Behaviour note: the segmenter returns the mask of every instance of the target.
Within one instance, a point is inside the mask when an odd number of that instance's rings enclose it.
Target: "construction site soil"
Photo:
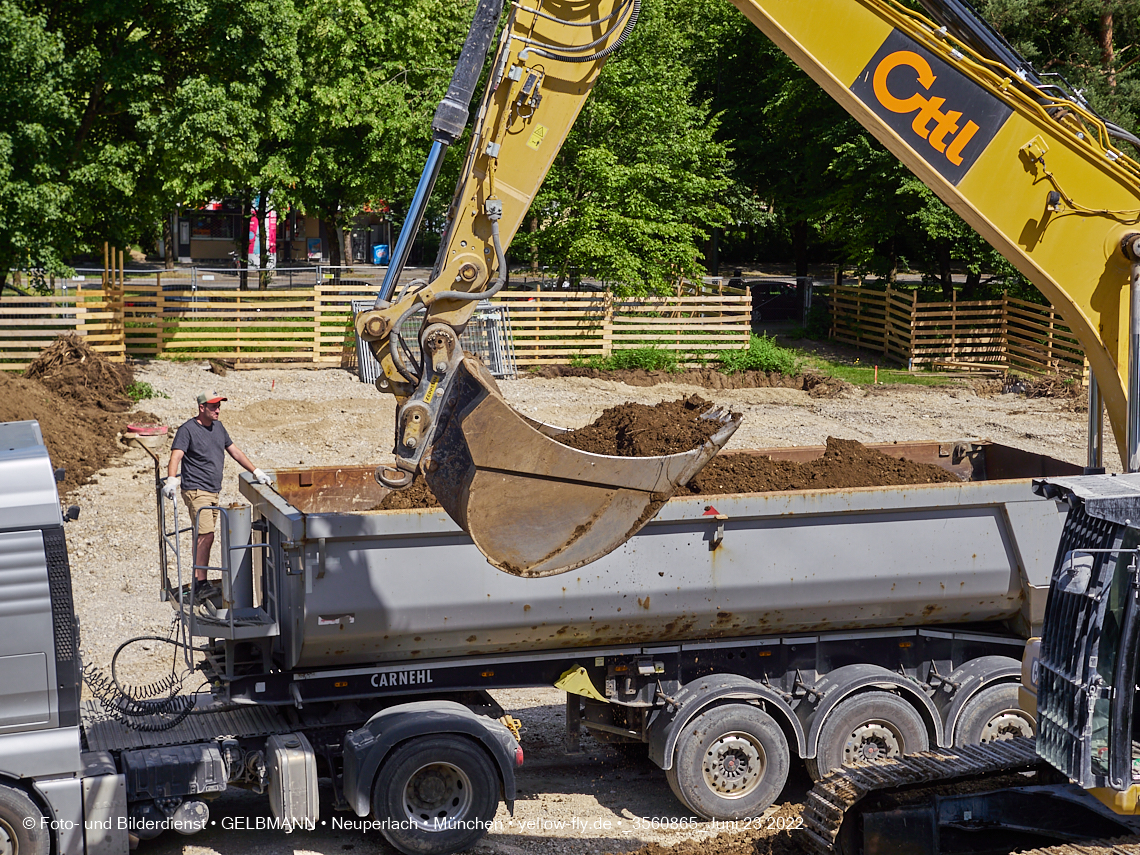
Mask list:
[[[579,450],[597,454],[627,457],[650,457],[682,453],[700,446],[721,428],[721,423],[713,418],[702,418],[714,405],[696,394],[682,399],[649,405],[631,402],[607,409],[591,424],[554,437],[559,443]]]
[[[54,466],[65,468],[66,475],[60,490],[66,493],[85,483],[91,476],[124,450],[117,438],[129,421],[157,421],[158,417],[141,411],[126,415],[132,404],[125,391],[133,379],[132,369],[126,365],[110,363],[78,337],[73,335],[61,338],[44,350],[20,378],[0,371],[0,422],[38,420]]]
[[[660,370],[631,369],[605,370],[585,367],[558,365],[534,368],[524,376],[536,379],[549,379],[569,377],[611,380],[637,387],[648,387],[666,383],[699,387],[711,390],[724,390],[766,388],[785,388],[805,391],[816,397],[829,397],[851,386],[844,381],[816,373],[787,375],[776,372],[749,371],[727,374],[713,368],[691,369],[675,372]]]

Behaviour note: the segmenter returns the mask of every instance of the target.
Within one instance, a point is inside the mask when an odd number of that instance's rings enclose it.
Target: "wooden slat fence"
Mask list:
[[[239,362],[297,362],[356,367],[351,302],[374,298],[374,283],[327,280],[301,288],[240,291],[235,288],[196,289],[187,274],[124,275],[121,267],[104,275],[102,285],[53,296],[5,297],[0,301],[0,368],[22,371],[52,339],[64,332],[78,332],[109,359],[218,357]],[[914,293],[831,287],[832,337],[839,342],[873,350],[915,367],[945,363],[1014,368],[1031,373],[1081,372],[1084,358],[1078,342],[1053,308],[1015,299],[919,303]],[[743,348],[749,342],[750,296],[713,294],[622,300],[607,292],[558,292],[504,292],[494,299],[508,307],[519,367],[565,363],[576,357],[605,356],[616,350],[654,346],[678,352],[682,362],[695,363],[715,357],[719,351]]]
[[[878,351],[913,366],[947,364],[988,366],[1039,374],[1083,372],[1084,358],[1080,344],[1054,308],[1007,297],[991,301],[918,302],[915,292],[873,291],[859,288],[832,286],[830,292],[832,315],[832,338],[843,343]]]
[[[80,290],[65,296],[0,299],[0,366],[21,371],[56,335],[74,330],[86,336],[97,349],[119,362],[126,358],[220,358],[240,362],[299,362],[356,367],[352,302],[375,298],[374,283],[328,280],[307,287],[241,291],[235,288],[201,288],[185,274],[159,273],[146,278],[113,276],[114,290]],[[746,296],[687,296],[618,301],[606,292],[506,292],[494,298],[509,308],[518,366],[568,363],[573,357],[610,354],[613,350],[654,345],[684,354],[684,361],[698,361],[721,350],[745,347],[749,339],[750,299]]]
[[[910,358],[909,354],[913,333],[913,299],[910,295],[895,291],[878,292],[855,288],[833,287],[830,294],[833,324],[831,337],[840,342],[858,347],[876,350],[905,362]]]
[[[124,330],[121,294],[116,291],[106,291],[101,288],[68,293],[64,295],[4,297],[0,302],[0,367],[4,370],[23,370],[39,355],[40,351],[61,334],[73,332],[83,335],[93,349],[103,354],[112,362],[124,362]]]
[[[750,296],[661,297],[626,300],[615,298],[608,292],[557,292],[549,296],[542,292],[507,293],[494,298],[508,307],[513,331],[516,360],[520,367],[549,364],[564,364],[577,357],[606,356],[616,350],[655,346],[683,355],[682,361],[695,362],[714,357],[717,351],[747,347],[750,334]]]

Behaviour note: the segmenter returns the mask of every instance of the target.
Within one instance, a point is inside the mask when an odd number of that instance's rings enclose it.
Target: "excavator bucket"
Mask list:
[[[728,440],[740,423],[740,416],[721,412],[706,414],[724,424],[704,445],[684,453],[655,457],[616,457],[577,451],[550,438],[561,430],[523,418],[507,404],[490,374],[477,359],[467,356],[462,361],[424,469],[426,481],[446,511],[470,536],[489,562],[499,569],[518,576],[539,577],[566,572],[604,556],[633,536],[675,492],[702,468]]]

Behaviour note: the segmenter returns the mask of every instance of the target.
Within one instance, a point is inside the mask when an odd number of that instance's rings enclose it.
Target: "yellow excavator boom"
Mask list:
[[[1015,70],[982,55],[927,18],[885,0],[732,0],[733,4],[949,206],[1016,267],[1050,300],[1080,341],[1104,401],[1122,460],[1128,466],[1126,385],[1129,339],[1129,249],[1140,229],[1140,165],[1112,145],[1104,123],[1077,102],[1024,81]]]

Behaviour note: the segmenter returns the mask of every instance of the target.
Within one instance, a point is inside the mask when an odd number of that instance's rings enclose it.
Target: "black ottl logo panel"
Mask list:
[[[902,138],[917,153],[953,185],[957,185],[1012,113],[1012,109],[984,90],[955,68],[896,30],[889,35],[851,87],[851,91]]]

